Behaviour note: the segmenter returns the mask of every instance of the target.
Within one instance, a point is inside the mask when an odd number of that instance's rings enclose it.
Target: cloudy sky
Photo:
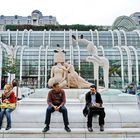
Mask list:
[[[136,12],[140,12],[140,0],[1,0],[0,15],[11,16],[17,15],[22,16],[26,16],[31,15],[32,11],[37,9],[37,10],[41,11],[44,16],[49,15],[56,16],[57,19],[60,24],[69,24],[67,25],[74,24],[97,25],[112,25],[115,19],[119,16],[125,15],[128,16],[133,13]]]

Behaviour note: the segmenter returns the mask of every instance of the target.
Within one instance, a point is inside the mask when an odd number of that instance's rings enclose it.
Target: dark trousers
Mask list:
[[[67,110],[65,106],[61,106],[59,110],[59,112],[61,112],[63,116],[63,121],[65,126],[69,125],[68,116]],[[53,107],[52,106],[48,106],[47,111],[46,109],[46,114],[45,123],[48,127],[49,126],[51,118],[51,113],[53,113],[55,111]]]
[[[104,123],[105,113],[103,108],[103,110],[99,110],[89,109],[88,115],[87,118],[88,116],[87,121],[87,127],[92,127],[92,120],[94,115],[99,115],[99,121],[98,119],[99,122],[100,127],[102,125],[104,125],[105,121]]]

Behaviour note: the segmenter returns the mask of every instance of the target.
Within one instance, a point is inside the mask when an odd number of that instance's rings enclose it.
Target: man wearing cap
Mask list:
[[[89,132],[92,132],[93,131],[92,126],[92,119],[94,115],[99,115],[99,121],[100,131],[104,131],[104,121],[105,115],[104,108],[102,106],[103,102],[101,96],[99,92],[97,92],[97,88],[96,85],[91,85],[90,87],[90,91],[86,93],[85,97],[86,103],[85,107],[83,111],[84,116],[88,115],[87,116],[87,127]]]

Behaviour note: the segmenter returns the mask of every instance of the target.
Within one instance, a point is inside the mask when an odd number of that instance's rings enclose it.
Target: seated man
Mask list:
[[[58,111],[62,113],[63,114],[63,118],[65,127],[64,129],[68,132],[71,132],[71,130],[68,126],[69,124],[67,110],[65,106],[64,105],[66,102],[66,98],[64,90],[63,90],[59,87],[59,83],[54,83],[52,89],[53,87],[53,89],[49,91],[47,101],[48,105],[49,105],[46,111],[46,117],[45,122],[46,126],[43,130],[42,132],[47,132],[49,130],[49,126],[51,117],[51,113],[55,111]]]
[[[85,97],[86,103],[85,107],[83,111],[84,116],[88,115],[87,116],[87,127],[89,132],[92,132],[93,131],[92,126],[92,119],[94,115],[99,115],[99,119],[100,131],[104,131],[104,121],[105,115],[104,108],[102,106],[103,102],[101,96],[99,92],[97,92],[97,88],[96,85],[91,85],[90,87],[90,91],[86,93]]]

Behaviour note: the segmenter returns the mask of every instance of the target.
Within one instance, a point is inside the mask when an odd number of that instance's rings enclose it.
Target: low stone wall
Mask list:
[[[24,106],[19,104],[14,112],[12,112],[12,127],[19,128],[40,128],[44,127],[45,114],[46,112],[47,104],[43,106],[44,105],[36,106],[32,105],[28,106]],[[129,127],[127,128],[134,127],[139,128],[140,126],[140,120],[138,116],[140,116],[140,110],[136,109],[138,108],[131,109],[133,108],[125,109],[122,105],[122,108],[109,107],[105,107],[106,116],[105,119],[105,127],[110,128],[118,128]],[[70,127],[75,128],[85,128],[87,119],[83,116],[82,111],[84,107],[84,104],[78,104],[80,105],[74,104],[68,104],[66,106],[68,110],[69,121],[70,123]],[[63,127],[63,123],[62,114],[56,111],[57,112],[52,113],[51,123],[51,127]],[[93,126],[96,127],[98,127],[98,117],[95,117],[93,122]]]

